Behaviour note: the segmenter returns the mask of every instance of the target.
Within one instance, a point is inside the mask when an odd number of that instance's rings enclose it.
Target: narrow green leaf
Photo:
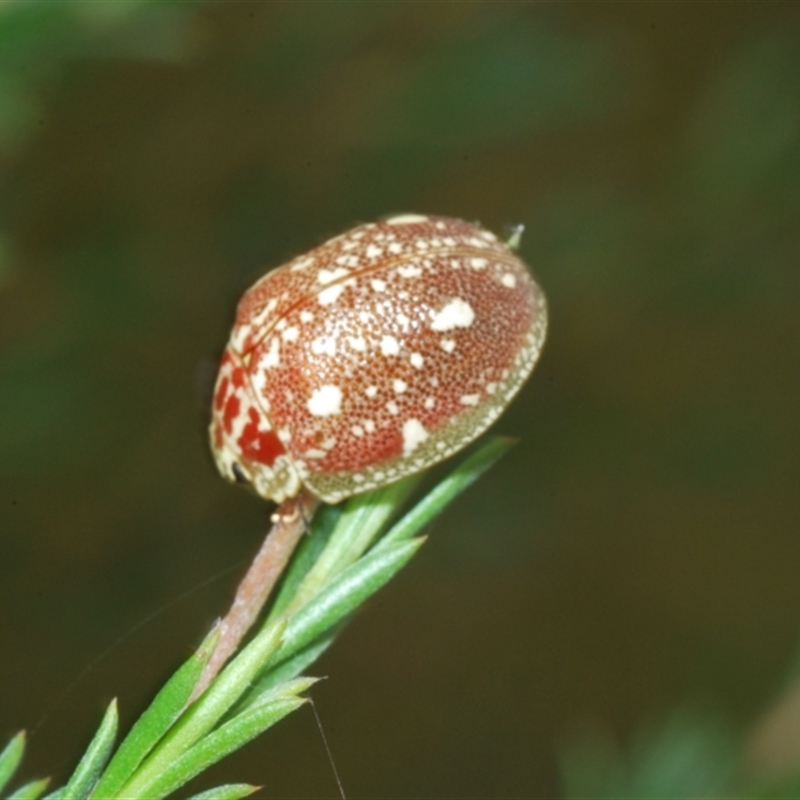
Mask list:
[[[28,783],[18,789],[12,794],[8,796],[7,800],[38,800],[47,788],[50,782],[50,778],[46,778],[33,781]]]
[[[113,699],[109,706],[98,730],[64,790],[64,800],[84,800],[90,795],[99,775],[105,766],[114,744],[118,726],[117,700]]]
[[[306,536],[297,549],[270,610],[269,615],[265,624],[269,624],[283,614],[284,610],[294,595],[299,585],[318,558],[320,554],[326,546],[344,510],[344,503],[336,506],[322,504],[315,515],[310,535]]]
[[[125,799],[159,800],[182,786],[201,772],[244,745],[306,702],[304,699],[292,697],[278,700],[250,709],[206,736],[158,773],[152,776],[150,781],[138,788],[136,792],[125,791]]]
[[[227,716],[231,718],[257,706],[284,697],[296,696],[304,692],[317,682],[319,678],[307,677],[300,677],[262,687],[258,691],[254,691],[256,685],[250,688]]]
[[[25,731],[19,731],[9,742],[0,754],[0,793],[13,776],[24,754],[26,742],[26,735]]]
[[[65,789],[67,787],[61,787],[56,790],[45,796],[42,800],[63,800]]]
[[[372,550],[376,552],[397,542],[406,540],[416,535],[419,530],[439,514],[454,499],[500,459],[516,442],[511,437],[490,437],[472,455],[467,458],[397,522]]]
[[[353,497],[348,503],[326,547],[297,589],[296,593],[283,612],[290,615],[309,601],[333,578],[354,562],[365,552],[384,526],[421,479],[421,472],[380,489]]]
[[[318,682],[319,678],[309,677],[301,677],[287,681],[262,692],[258,697],[253,699],[248,705],[248,709],[254,708],[262,704],[288,697],[295,697],[306,691],[313,685]]]
[[[276,659],[276,664],[293,656],[344,618],[387,582],[394,574],[406,564],[422,544],[425,539],[415,539],[410,541],[400,542],[382,549],[379,553],[369,554],[350,566],[328,585],[310,602],[292,616],[287,626],[282,646]]]
[[[194,744],[211,730],[246,690],[256,675],[266,664],[280,646],[286,623],[282,619],[260,633],[220,674],[197,701],[186,712],[119,792],[124,798],[149,797],[149,788],[158,777],[167,770]]]
[[[158,693],[152,703],[139,718],[121,744],[101,778],[93,794],[93,800],[113,797],[130,777],[142,761],[163,737],[184,709],[199,678],[218,641],[218,632],[213,631],[203,642],[198,649],[175,673]]]
[[[217,787],[192,796],[188,800],[239,800],[252,794],[262,787],[245,784],[229,784],[223,786]]]
[[[332,644],[340,632],[343,625],[339,625],[293,656],[267,670],[250,688],[242,701],[242,707],[246,707],[264,691],[294,678],[302,672],[312,663]]]

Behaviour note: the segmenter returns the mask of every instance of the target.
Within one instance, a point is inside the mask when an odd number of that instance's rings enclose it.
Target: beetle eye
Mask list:
[[[242,470],[242,469],[238,463],[234,462],[232,465],[232,469],[236,482],[242,484],[249,484],[249,481]]]

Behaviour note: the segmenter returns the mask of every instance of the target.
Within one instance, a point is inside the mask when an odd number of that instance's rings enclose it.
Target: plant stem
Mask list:
[[[317,498],[304,490],[297,497],[284,500],[271,519],[273,524],[262,545],[237,589],[234,600],[226,616],[215,625],[219,633],[219,641],[192,694],[190,702],[197,698],[209,685],[252,626],[285,568],[300,539],[307,528],[319,503]]]

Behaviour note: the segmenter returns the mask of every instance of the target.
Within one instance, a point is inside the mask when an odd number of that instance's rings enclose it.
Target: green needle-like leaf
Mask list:
[[[297,696],[308,690],[312,686],[319,680],[311,677],[302,677],[293,679],[272,687],[261,692],[258,696],[251,699],[247,706],[249,710],[259,705],[272,702],[279,699]],[[242,708],[237,711],[237,715],[247,709]]]
[[[349,567],[328,585],[311,601],[290,618],[276,664],[294,655],[343,619],[388,581],[415,553],[423,543],[425,539],[416,539],[389,546],[378,553],[367,555]]]
[[[19,731],[9,742],[0,755],[0,793],[13,776],[24,754],[26,739],[26,735],[24,731]]]
[[[230,753],[238,749],[307,701],[300,698],[288,697],[257,705],[225,724],[202,739],[181,756],[168,765],[159,773],[152,776],[150,781],[137,787],[136,791],[128,790],[125,794],[125,799],[160,800]]]
[[[397,542],[411,538],[442,511],[457,496],[467,488],[500,459],[515,443],[514,439],[507,437],[491,437],[433,489],[415,506],[401,518],[372,550],[376,552]]]
[[[309,677],[299,677],[280,682],[274,681],[268,685],[265,681],[260,681],[251,686],[229,714],[228,718],[238,715],[249,709],[253,708],[260,704],[284,697],[299,695],[316,683],[320,679]],[[273,671],[269,671],[270,677]]]
[[[269,616],[265,624],[269,624],[280,616],[284,615],[284,610],[295,594],[299,585],[325,548],[343,513],[345,504],[335,506],[322,504],[314,517],[311,532],[300,544],[295,555],[292,559],[275,600],[272,605]]]
[[[7,800],[38,800],[47,788],[50,781],[49,777],[30,782],[21,787],[8,797]]]
[[[85,800],[90,794],[101,772],[106,764],[115,740],[118,726],[117,704],[116,699],[111,702],[95,735],[64,790],[64,800]]]
[[[285,621],[279,621],[261,632],[222,672],[205,692],[188,710],[120,791],[125,798],[144,797],[150,798],[149,789],[156,779],[168,769],[196,742],[211,730],[246,690],[256,675],[268,662],[280,645],[285,626]]]
[[[192,796],[188,800],[239,800],[252,794],[262,787],[245,784],[229,784],[223,786],[217,787]]]
[[[215,630],[206,639],[191,658],[180,667],[159,692],[153,702],[137,721],[116,752],[93,793],[93,800],[113,797],[129,778],[142,761],[163,737],[184,709],[199,678],[218,641],[218,634]]]
[[[278,664],[273,669],[268,669],[262,677],[258,679],[248,691],[242,703],[242,707],[246,707],[257,699],[264,692],[280,684],[293,679],[319,658],[322,653],[330,646],[337,637],[342,626],[339,625],[290,658]]]
[[[292,599],[284,610],[284,614],[291,614],[304,605],[330,580],[355,561],[365,552],[387,522],[421,479],[422,474],[416,474],[378,490],[354,497],[347,504],[344,511],[323,552],[303,580]]]

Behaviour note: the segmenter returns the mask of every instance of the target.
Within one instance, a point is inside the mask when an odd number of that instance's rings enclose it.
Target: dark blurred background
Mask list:
[[[464,217],[502,233],[514,222],[527,225],[521,250],[550,296],[551,328],[542,363],[496,430],[521,437],[518,448],[438,521],[419,556],[358,618],[312,672],[331,677],[312,691],[349,797],[554,797],[564,792],[563,757],[576,733],[590,723],[622,747],[681,708],[743,736],[776,697],[800,640],[800,422],[800,7],[791,3],[82,3],[27,3],[0,5],[0,739],[23,727],[33,731],[25,773],[65,778],[113,695],[129,723],[227,605],[237,578],[264,531],[269,508],[218,478],[207,451],[207,394],[238,296],[260,273],[361,221],[403,211]],[[215,778],[265,784],[261,797],[334,797],[337,790],[311,712],[302,710],[215,770]]]

